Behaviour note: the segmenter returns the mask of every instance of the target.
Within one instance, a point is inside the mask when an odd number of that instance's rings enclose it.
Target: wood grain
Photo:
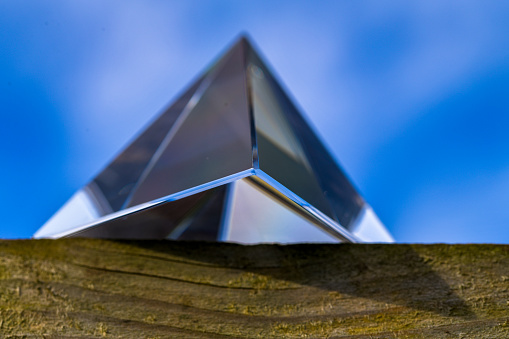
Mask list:
[[[265,338],[299,337],[362,338],[509,338],[509,245],[388,245],[366,244],[315,245],[309,244],[285,246],[277,245],[244,246],[222,243],[156,241],[126,241],[82,239],[0,241],[0,337],[174,338],[214,338],[218,337]]]

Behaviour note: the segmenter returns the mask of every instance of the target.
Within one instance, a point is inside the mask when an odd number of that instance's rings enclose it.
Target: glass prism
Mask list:
[[[224,241],[243,243],[356,242],[393,242],[392,237],[346,176],[284,91],[247,38],[241,37],[170,106],[88,184],[72,196],[66,204],[34,234],[34,238],[86,237],[132,239],[162,239]]]

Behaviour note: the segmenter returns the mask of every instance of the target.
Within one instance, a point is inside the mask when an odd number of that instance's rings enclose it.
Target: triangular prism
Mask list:
[[[355,189],[288,97],[246,38],[242,37],[94,179],[71,198],[34,236],[53,238],[75,236],[105,238],[202,240],[247,243],[275,242],[284,243],[309,242],[392,242],[392,238],[383,225]]]

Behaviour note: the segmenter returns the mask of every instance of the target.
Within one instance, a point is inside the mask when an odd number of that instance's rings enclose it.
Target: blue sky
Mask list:
[[[129,141],[132,136],[164,107],[242,31],[249,34],[360,191],[399,242],[476,242],[509,243],[509,35],[507,31],[509,4],[505,2],[453,1],[307,1],[99,1],[81,0],[48,2],[3,0],[0,4],[0,144],[2,183],[0,187],[0,238],[29,238],[76,190],[88,181]]]

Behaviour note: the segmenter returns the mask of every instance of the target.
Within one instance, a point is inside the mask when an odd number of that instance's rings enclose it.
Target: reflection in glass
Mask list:
[[[224,197],[225,186],[199,193],[174,201],[164,203],[107,221],[72,234],[73,237],[83,237],[129,239],[159,239],[170,238],[174,239],[213,240],[217,239],[218,225],[216,221],[220,218],[221,208]]]
[[[73,196],[34,236],[39,237],[77,236],[107,238],[230,241],[244,243],[273,242],[287,243],[304,242],[369,241],[393,241],[389,233],[357,192],[245,38],[242,38],[211,67],[158,118],[148,127],[110,164],[92,181]]]
[[[229,217],[225,226],[227,230],[221,240],[249,244],[272,242],[282,243],[317,242],[340,242],[337,238],[330,235],[317,226],[317,222],[301,213],[296,206],[291,206],[248,179],[243,179],[231,184],[234,188],[228,193],[232,195],[229,199],[231,204]]]
[[[242,50],[239,45],[234,51],[223,67],[217,74],[187,117],[168,143],[153,166],[147,169],[147,173],[136,188],[127,206],[132,206],[155,199],[245,170],[252,167],[252,148],[243,63]]]
[[[255,107],[255,119],[262,120],[262,116],[269,114],[280,116],[276,123],[281,132],[270,131],[270,135],[284,135],[286,143],[282,142],[282,138],[273,143],[267,152],[271,158],[264,167],[262,160],[260,160],[260,168],[289,188],[327,215],[335,219],[345,228],[351,226],[360,212],[364,202],[316,135],[254,51],[251,50],[251,64],[248,68],[258,70],[249,72],[254,94],[253,98],[260,97],[265,93],[256,110],[257,100],[252,100]],[[305,164],[305,170],[300,166],[291,166],[292,170],[297,169],[297,173],[302,173],[300,178],[288,176],[287,166],[281,161],[272,161],[278,158],[281,152],[277,155],[273,153],[275,145],[284,150],[286,154],[294,154],[294,159],[300,159],[301,164]],[[264,124],[257,124],[259,157],[263,159],[262,144],[267,143],[264,131],[269,131]],[[304,176],[313,177],[306,181]],[[291,148],[286,146],[291,143]],[[316,187],[320,187],[318,193]]]
[[[286,107],[282,105],[280,94],[274,90],[275,86],[268,71],[253,51],[249,49],[248,66],[248,79],[250,84],[257,144],[260,169],[267,173],[276,180],[330,217],[335,218],[313,172],[299,142],[291,128],[283,111]]]

